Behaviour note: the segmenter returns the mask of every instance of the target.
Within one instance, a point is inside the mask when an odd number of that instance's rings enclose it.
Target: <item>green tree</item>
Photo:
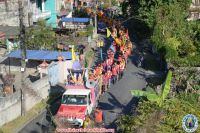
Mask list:
[[[138,26],[133,28],[136,30],[136,36],[139,31],[143,35],[148,32],[150,34],[145,34],[145,37],[149,38],[152,42],[152,44],[156,46],[157,50],[161,52],[167,61],[172,66],[198,66],[199,63],[198,58],[200,54],[199,50],[200,48],[200,21],[190,22],[186,21],[186,19],[189,15],[189,7],[191,3],[191,0],[177,1],[179,0],[136,0],[132,1],[130,0],[127,2],[123,3],[123,12],[130,15],[127,17],[131,17],[135,18],[131,20],[129,25],[131,29],[133,24]],[[130,10],[127,11],[128,6],[131,6]],[[192,58],[196,60],[187,60]],[[141,26],[144,28],[137,28]]]
[[[112,0],[111,2],[112,6],[117,6],[118,2],[116,0]]]
[[[25,39],[27,46],[28,49],[37,50],[41,49],[46,50],[52,50],[53,48],[53,46],[56,42],[56,37],[54,32],[50,26],[46,24],[45,20],[39,20],[36,26],[29,28],[26,35],[26,41]]]

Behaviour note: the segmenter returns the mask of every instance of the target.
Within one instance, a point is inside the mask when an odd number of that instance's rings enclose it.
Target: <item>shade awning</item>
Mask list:
[[[26,50],[27,59],[38,60],[57,60],[58,56],[63,56],[65,60],[70,60],[72,59],[72,55],[71,52],[62,52],[54,51],[38,50]],[[13,58],[21,58],[21,50],[17,50],[12,52],[8,55],[8,57]],[[80,53],[76,52],[76,56],[77,55]]]

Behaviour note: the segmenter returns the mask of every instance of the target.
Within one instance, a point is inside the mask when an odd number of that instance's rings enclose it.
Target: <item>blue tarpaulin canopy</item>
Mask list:
[[[26,50],[27,59],[38,60],[54,60],[58,59],[58,56],[63,56],[65,60],[69,60],[72,59],[72,56],[71,52],[62,52],[54,51],[38,50]],[[21,50],[17,50],[12,52],[8,55],[8,57],[13,58],[21,58]],[[76,55],[78,55],[78,52],[76,52]]]
[[[61,21],[64,22],[72,22],[81,23],[85,23],[89,22],[89,18],[63,18],[65,17],[61,18]]]

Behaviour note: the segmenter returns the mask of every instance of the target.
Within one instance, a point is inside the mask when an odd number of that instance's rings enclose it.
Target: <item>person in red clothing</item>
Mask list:
[[[123,58],[119,65],[119,78],[121,79],[123,77],[123,73],[125,66],[125,62]]]
[[[111,68],[111,66],[113,63],[113,59],[112,58],[108,58],[107,60],[106,58],[107,69]]]
[[[119,61],[117,61],[116,63],[115,61],[115,66],[117,73],[117,80],[119,80]]]
[[[115,41],[113,41],[113,46],[116,52],[117,48],[117,45]]]
[[[100,63],[96,68],[94,72],[94,74],[98,76],[102,73],[103,69],[103,67]]]
[[[114,56],[110,58],[110,64],[113,65],[114,61]]]
[[[112,73],[110,69],[108,69],[108,71],[106,73],[105,78],[107,82],[108,80],[108,88],[110,88],[112,76]]]
[[[128,56],[127,51],[125,51],[123,55],[124,61],[125,59],[125,64],[127,64]]]
[[[102,94],[106,92],[104,91],[107,91],[108,86],[108,82],[106,80],[105,76],[105,72],[102,72]]]
[[[106,62],[105,60],[102,64],[103,69],[105,72],[106,68]]]
[[[118,60],[120,63],[122,61],[122,57],[123,56],[119,55]]]
[[[129,47],[127,51],[126,51],[128,56],[131,56],[131,49]]]
[[[113,84],[115,84],[117,80],[117,75],[118,75],[115,64],[112,66],[112,80]]]
[[[124,51],[124,45],[121,45],[120,47],[120,51],[123,55]]]

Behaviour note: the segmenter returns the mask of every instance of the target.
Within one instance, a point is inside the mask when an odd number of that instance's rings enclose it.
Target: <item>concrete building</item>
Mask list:
[[[187,20],[189,21],[193,20],[197,20],[200,19],[200,0],[192,0],[192,3],[189,10],[190,12],[190,14]]]
[[[60,12],[62,7],[63,7],[67,10],[69,8],[72,13],[73,7],[73,0],[23,0],[24,14],[24,23],[27,27],[33,24],[37,23],[39,18],[45,19],[49,25],[50,24],[53,28],[56,28],[57,24],[57,16]],[[18,9],[18,0],[0,0],[0,25],[11,26],[19,26],[19,21],[18,14],[19,16]],[[70,13],[69,11],[67,15]]]
[[[0,25],[13,26],[19,26],[18,9],[18,0],[1,0],[0,3]],[[25,20],[24,18],[25,22],[24,20],[25,25],[28,25],[28,14],[27,14],[29,11],[29,7],[28,9],[29,2],[27,1],[26,0],[23,4],[25,15],[24,13],[25,17]]]

